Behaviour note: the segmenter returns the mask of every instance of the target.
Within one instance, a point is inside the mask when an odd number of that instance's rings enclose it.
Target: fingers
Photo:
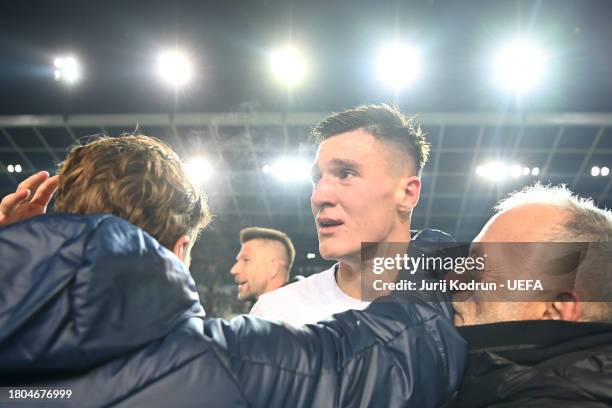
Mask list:
[[[29,203],[39,205],[42,207],[46,207],[49,203],[54,194],[58,187],[59,183],[59,176],[55,175],[57,176],[50,177],[44,181],[39,186],[35,192],[33,197]]]
[[[9,216],[17,207],[28,199],[30,195],[30,190],[27,189],[23,189],[8,195],[3,198],[0,202],[0,225],[6,222]]]
[[[0,201],[0,226],[21,220],[30,218],[37,215],[46,213],[46,208],[58,187],[59,183],[59,176],[49,177],[49,173],[44,170],[29,177],[18,185],[17,191],[6,196]]]
[[[17,191],[25,189],[29,189],[31,191],[36,191],[42,183],[46,181],[49,177],[49,173],[45,171],[41,171],[27,178],[18,185]]]

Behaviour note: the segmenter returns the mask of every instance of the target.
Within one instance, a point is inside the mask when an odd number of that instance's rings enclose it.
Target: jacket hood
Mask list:
[[[0,372],[36,372],[84,369],[126,353],[165,336],[177,325],[192,317],[204,317],[192,277],[177,257],[145,232],[125,221],[110,215],[81,216],[77,215],[48,215],[0,228]]]

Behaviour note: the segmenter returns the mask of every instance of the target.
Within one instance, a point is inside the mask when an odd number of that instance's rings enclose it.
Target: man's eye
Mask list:
[[[352,176],[354,176],[357,174],[352,170],[344,169],[340,171],[340,177],[341,179],[345,179]]]

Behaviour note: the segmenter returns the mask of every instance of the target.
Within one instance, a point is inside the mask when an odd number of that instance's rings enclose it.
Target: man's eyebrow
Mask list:
[[[360,168],[361,166],[358,162],[348,159],[334,158],[330,160],[331,164],[337,167],[343,167]]]
[[[335,168],[343,168],[347,167],[357,169],[357,170],[361,169],[361,165],[357,162],[349,159],[334,158],[330,160],[330,164]],[[313,179],[317,176],[321,174],[321,170],[318,164],[316,162],[311,168],[310,174]]]

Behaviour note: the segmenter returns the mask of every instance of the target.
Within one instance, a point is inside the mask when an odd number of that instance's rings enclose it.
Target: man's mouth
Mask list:
[[[319,234],[330,234],[338,230],[341,225],[345,224],[341,221],[336,219],[326,218],[317,218],[317,222],[319,229]]]

